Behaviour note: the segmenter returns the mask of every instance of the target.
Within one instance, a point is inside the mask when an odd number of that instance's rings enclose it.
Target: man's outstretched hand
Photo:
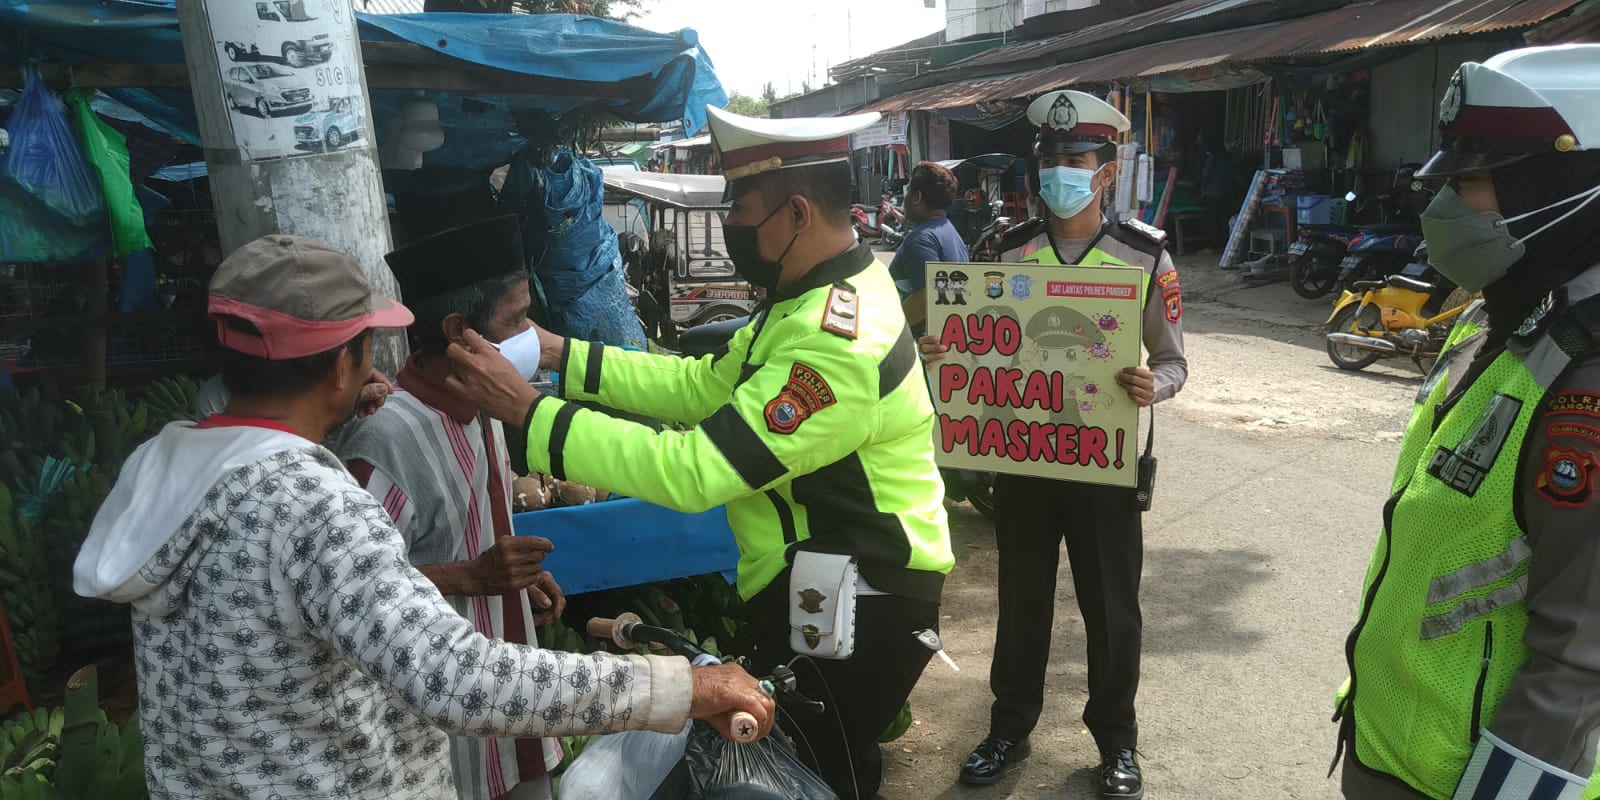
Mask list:
[[[450,344],[446,352],[453,373],[447,380],[453,390],[463,397],[470,397],[486,414],[505,423],[519,426],[525,422],[529,408],[540,395],[522,376],[514,365],[475,331],[467,330],[463,342]]]

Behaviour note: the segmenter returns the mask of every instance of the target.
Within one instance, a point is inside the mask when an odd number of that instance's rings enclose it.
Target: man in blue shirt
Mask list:
[[[948,218],[948,210],[959,192],[957,180],[950,170],[938,164],[926,161],[915,165],[906,189],[905,212],[908,222],[915,225],[899,248],[889,269],[901,294],[906,317],[916,335],[924,335],[926,324],[926,264],[930,262],[943,263],[966,263],[969,259],[969,253],[955,226]]]

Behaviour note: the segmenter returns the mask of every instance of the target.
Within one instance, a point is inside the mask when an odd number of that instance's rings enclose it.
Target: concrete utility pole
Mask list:
[[[350,0],[178,0],[177,7],[185,57],[207,165],[222,249],[226,253],[261,236],[281,232],[317,238],[359,259],[376,291],[398,298],[398,287],[383,258],[392,245],[354,12]],[[375,341],[375,364],[389,375],[395,375],[405,359],[405,337],[392,332]]]

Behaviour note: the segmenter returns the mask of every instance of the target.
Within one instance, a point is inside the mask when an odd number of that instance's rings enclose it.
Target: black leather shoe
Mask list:
[[[1100,783],[1099,790],[1102,797],[1120,800],[1137,800],[1143,796],[1142,774],[1135,751],[1131,749],[1123,749],[1110,753],[1103,753],[1100,768]]]
[[[1030,751],[1026,740],[1017,741],[991,735],[985,738],[972,752],[962,767],[960,773],[960,782],[970,785],[992,785],[1002,778],[1007,767],[1026,758]]]

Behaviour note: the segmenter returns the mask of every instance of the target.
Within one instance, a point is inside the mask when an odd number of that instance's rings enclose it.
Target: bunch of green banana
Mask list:
[[[98,469],[83,470],[65,480],[51,500],[40,526],[40,540],[52,542],[45,560],[53,605],[58,610],[60,651],[78,661],[91,661],[108,652],[125,650],[131,642],[132,632],[129,607],[97,599],[80,597],[71,588],[72,565],[98,510],[111,488],[109,478]]]
[[[60,609],[54,598],[55,588],[48,579],[51,573],[42,537],[37,536],[15,508],[12,491],[0,483],[0,597],[12,634],[12,643],[29,686],[38,687],[38,681],[54,663],[59,651]]]
[[[137,713],[121,728],[109,722],[98,703],[98,685],[93,667],[82,669],[68,681],[66,706],[26,713],[0,724],[0,798],[7,800],[144,800],[148,797],[144,777],[143,749]]]
[[[0,775],[19,776],[29,772],[39,773],[48,778],[54,774],[59,748],[59,740],[65,717],[63,708],[58,707],[53,709],[37,709],[30,713],[23,713],[0,725]]]
[[[555,794],[560,798],[559,776],[574,762],[587,746],[593,737],[585,735],[562,737],[558,740],[562,750],[562,757],[560,762],[551,773],[558,781]]]
[[[598,648],[586,637],[567,625],[562,620],[558,619],[549,624],[541,627],[537,631],[538,642],[541,647],[548,650],[578,653],[594,652]]]
[[[158,379],[145,387],[145,400],[149,405],[151,421],[161,427],[171,421],[194,420],[197,403],[198,385],[193,380],[185,376]]]

